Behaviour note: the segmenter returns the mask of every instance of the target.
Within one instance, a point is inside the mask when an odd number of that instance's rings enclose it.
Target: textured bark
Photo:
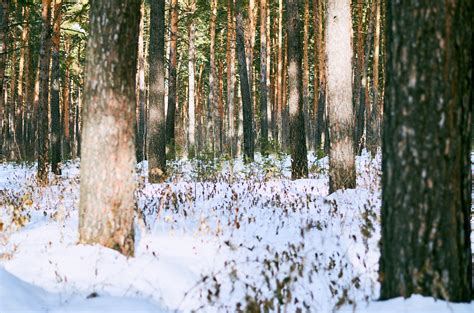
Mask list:
[[[147,138],[148,142],[149,181],[152,183],[160,182],[164,177],[166,170],[166,135],[165,112],[165,16],[165,0],[151,0],[150,23],[150,44],[148,60],[149,62],[149,114]]]
[[[133,225],[135,201],[134,197],[135,185],[134,177],[135,165],[134,129],[135,111],[135,75],[130,73],[130,69],[135,69],[137,64],[137,51],[140,11],[140,0],[91,1],[90,14],[90,38],[88,43],[86,73],[87,80],[85,92],[81,166],[81,185],[79,227],[80,243],[99,244],[117,250],[126,256],[134,256],[134,234]]]
[[[260,148],[262,154],[266,154],[268,147],[268,131],[267,100],[267,17],[266,15],[267,11],[267,7],[266,0],[260,0],[260,69],[261,73],[260,86],[260,125],[261,130],[260,137]]]
[[[60,62],[59,58],[60,48],[60,34],[61,14],[62,0],[54,0],[53,24],[52,45],[52,71],[51,94],[51,162],[52,172],[59,176],[62,173],[59,164],[61,161],[61,126],[60,105],[59,101],[60,97]]]
[[[195,140],[196,136],[195,123],[195,25],[194,20],[192,17],[188,26],[188,37],[189,43],[188,58],[188,71],[189,75],[188,82],[188,145],[188,158],[194,158],[196,151],[196,145]],[[196,9],[195,4],[195,0],[191,0],[190,8],[192,13],[194,13]]]
[[[328,4],[326,24],[326,41],[327,79],[329,131],[330,142],[329,151],[329,190],[331,193],[339,189],[355,188],[356,184],[355,158],[353,140],[353,125],[352,80],[352,48],[351,44],[352,24],[350,5],[350,0],[329,0]]]
[[[292,35],[288,37],[287,53],[288,55],[288,71],[289,93],[289,109],[290,131],[290,146],[292,163],[292,179],[296,179],[303,178],[308,176],[308,170],[307,153],[304,118],[304,106],[302,76],[302,43],[300,34],[301,28],[298,11],[298,0],[287,0],[287,33]]]
[[[234,106],[235,96],[234,92],[236,83],[235,78],[235,26],[234,15],[233,0],[228,0],[227,5],[227,45],[226,47],[227,51],[226,55],[227,67],[227,95],[228,117],[228,132],[230,151],[231,156],[235,157],[237,149],[236,145],[237,141],[236,139],[235,120],[235,108]]]
[[[247,70],[245,51],[244,25],[242,13],[242,0],[237,0],[235,5],[236,13],[236,22],[237,52],[239,67],[240,85],[242,101],[243,128],[244,146],[244,159],[248,162],[254,160],[254,149],[253,126],[253,117],[251,95]]]
[[[171,158],[174,158],[175,152],[175,124],[176,112],[177,82],[177,43],[178,21],[178,0],[171,0],[170,7],[170,41],[168,85],[168,98],[166,120],[166,140],[168,145]]]
[[[380,266],[381,294],[382,299],[419,294],[456,302],[469,302],[472,298],[472,271],[470,237],[471,190],[470,133],[472,125],[472,71],[473,65],[472,48],[472,1],[461,2],[391,3],[388,8],[387,33],[387,75],[382,165],[382,230]]]
[[[38,146],[38,171],[37,175],[38,181],[42,186],[48,184],[49,143],[48,103],[49,93],[49,76],[51,48],[51,27],[50,23],[51,15],[51,0],[42,0],[42,31],[41,33],[40,62],[38,105],[38,136],[37,140]]]
[[[143,161],[145,156],[145,108],[146,104],[145,71],[145,55],[144,34],[145,12],[145,6],[142,1],[140,9],[140,19],[138,41],[138,49],[137,76],[137,108],[136,137],[136,156],[137,162]]]

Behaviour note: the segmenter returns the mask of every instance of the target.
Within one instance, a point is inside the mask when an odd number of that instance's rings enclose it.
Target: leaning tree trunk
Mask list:
[[[236,22],[237,52],[238,60],[242,102],[243,123],[244,143],[244,157],[246,161],[254,161],[254,150],[253,127],[253,114],[250,89],[246,63],[244,30],[242,8],[242,0],[237,0],[235,5],[236,13]]]
[[[137,52],[140,12],[140,0],[111,0],[107,1],[92,1],[90,5],[90,39],[88,44],[86,74],[87,79],[84,95],[81,162],[81,184],[79,225],[80,243],[97,244],[117,250],[129,256],[134,254],[134,234],[133,225],[135,201],[134,196],[135,186],[134,173],[136,164],[134,142],[135,100],[135,83],[136,77],[133,72],[137,64]]]
[[[151,1],[150,20],[150,37],[148,61],[149,61],[149,107],[147,139],[148,154],[149,182],[154,183],[160,182],[164,177],[166,170],[166,132],[165,109],[165,7],[165,0]]]
[[[469,302],[472,298],[472,273],[470,235],[471,191],[470,138],[472,110],[473,45],[472,40],[472,1],[458,2],[442,2],[406,3],[402,6],[392,2],[388,7],[387,33],[387,73],[382,165],[382,230],[380,266],[381,298],[408,297],[415,293],[456,302]]]
[[[287,0],[287,12],[288,16],[287,23],[287,33],[292,35],[288,36],[287,55],[288,53],[288,71],[289,93],[289,108],[290,130],[290,146],[292,163],[292,179],[297,179],[308,176],[308,172],[307,151],[306,142],[304,116],[304,105],[302,79],[302,42],[300,34],[301,25],[298,13],[298,0]]]
[[[53,24],[52,47],[52,73],[51,96],[51,160],[52,172],[58,175],[62,174],[59,165],[61,161],[61,128],[60,105],[59,98],[60,100],[60,62],[59,58],[60,42],[60,34],[61,14],[62,0],[54,0]]]
[[[38,118],[38,136],[37,140],[38,144],[38,170],[37,174],[38,182],[42,185],[48,184],[48,173],[49,151],[49,134],[48,111],[49,85],[50,54],[51,46],[51,28],[50,24],[51,14],[51,0],[42,0],[42,24],[41,41],[39,66],[40,70],[39,75],[39,89],[38,112],[37,120]]]
[[[340,189],[355,188],[356,184],[355,157],[354,155],[353,136],[353,126],[354,122],[353,115],[352,92],[352,49],[351,42],[352,26],[350,0],[329,0],[327,12],[326,27],[327,92],[330,146],[329,149],[329,167],[330,193]]]

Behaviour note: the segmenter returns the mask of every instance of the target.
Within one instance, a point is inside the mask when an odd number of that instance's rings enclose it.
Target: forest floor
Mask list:
[[[137,219],[135,257],[127,258],[112,250],[98,246],[78,245],[79,161],[64,164],[61,177],[51,177],[52,182],[48,188],[37,188],[34,165],[16,164],[0,164],[0,311],[66,312],[73,311],[98,312],[188,312],[194,310],[206,312],[249,311],[256,307],[293,312],[300,308],[305,312],[474,312],[474,304],[455,304],[418,296],[381,302],[376,300],[379,294],[378,271],[380,228],[380,157],[372,158],[366,154],[357,158],[357,189],[328,194],[327,157],[319,160],[309,154],[310,179],[290,181],[290,159],[286,156],[258,157],[254,163],[245,166],[240,160],[211,162],[202,160],[172,162],[168,182],[161,184],[147,184],[145,162],[137,166],[138,210],[144,214]]]

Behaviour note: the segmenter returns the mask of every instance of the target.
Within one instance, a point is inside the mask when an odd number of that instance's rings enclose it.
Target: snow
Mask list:
[[[290,181],[290,157],[282,155],[265,158],[258,156],[255,163],[244,165],[241,160],[215,162],[181,160],[173,163],[170,178],[164,184],[148,184],[146,176],[147,163],[137,165],[138,179],[137,201],[144,217],[137,219],[135,257],[127,258],[115,251],[99,246],[77,245],[79,181],[79,161],[69,162],[63,166],[63,175],[46,188],[35,186],[35,165],[0,164],[0,221],[4,224],[0,233],[0,312],[175,312],[203,311],[214,312],[244,310],[254,301],[261,306],[266,305],[273,311],[283,308],[292,313],[298,308],[314,312],[473,312],[474,304],[455,304],[418,296],[381,302],[375,300],[379,297],[378,269],[380,229],[380,156],[373,159],[366,152],[357,161],[358,174],[357,189],[337,192],[328,196],[327,158],[317,160],[313,154],[309,155],[310,179]]]

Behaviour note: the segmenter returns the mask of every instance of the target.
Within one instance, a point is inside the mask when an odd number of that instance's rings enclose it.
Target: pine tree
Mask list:
[[[134,236],[133,225],[135,201],[134,197],[135,187],[134,174],[136,162],[134,140],[135,103],[136,99],[135,87],[136,77],[129,71],[136,68],[140,11],[140,0],[110,0],[90,2],[90,35],[87,54],[85,98],[81,155],[81,188],[79,225],[80,243],[98,244],[115,249],[128,256],[134,254]]]

